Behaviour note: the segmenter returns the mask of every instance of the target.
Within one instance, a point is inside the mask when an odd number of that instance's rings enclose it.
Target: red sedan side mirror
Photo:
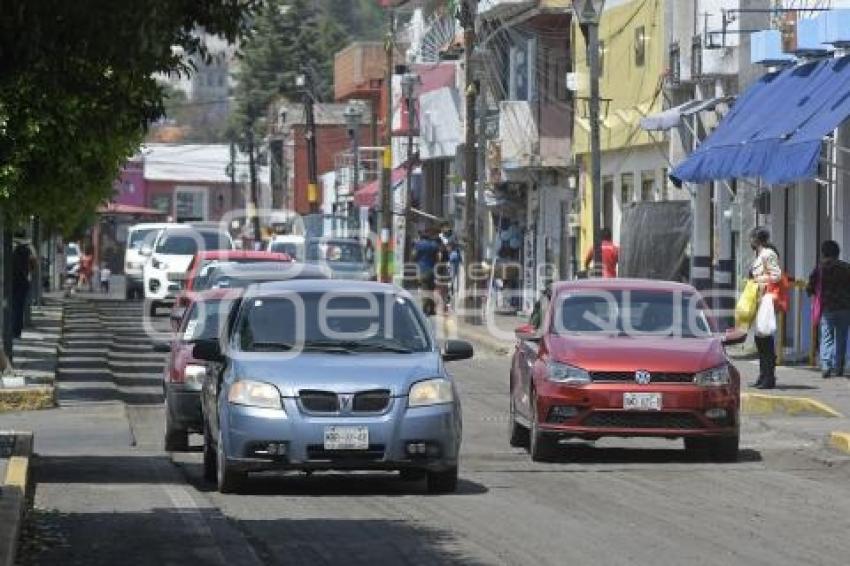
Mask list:
[[[746,332],[737,328],[728,328],[725,332],[722,338],[722,342],[724,346],[738,345],[746,341],[747,336]]]
[[[517,339],[526,341],[537,342],[541,340],[541,335],[538,330],[531,324],[526,323],[515,328],[515,334]]]

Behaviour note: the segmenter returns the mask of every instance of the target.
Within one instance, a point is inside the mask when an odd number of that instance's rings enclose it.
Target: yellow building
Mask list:
[[[667,200],[667,170],[666,145],[663,139],[652,136],[639,127],[640,117],[662,110],[663,103],[664,57],[664,0],[607,0],[600,24],[600,93],[602,100],[600,107],[600,133],[602,156],[602,187],[605,224],[613,230],[615,242],[619,240],[619,220],[626,203],[638,200]],[[581,171],[581,200],[579,238],[581,255],[592,246],[593,225],[590,170],[589,83],[586,42],[574,18],[572,29],[573,61],[578,83],[574,107],[574,124],[573,152]]]

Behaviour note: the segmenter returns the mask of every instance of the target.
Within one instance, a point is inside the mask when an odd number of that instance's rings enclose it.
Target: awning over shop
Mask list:
[[[765,75],[744,93],[712,134],[684,161],[673,170],[671,177],[681,181],[699,183],[732,178],[760,178],[769,184],[781,184],[815,176],[823,137],[840,125],[850,114],[850,56],[807,63]]]
[[[719,104],[729,102],[734,98],[726,95],[705,100],[691,100],[672,108],[645,117],[640,120],[640,125],[643,130],[652,131],[667,131],[679,125],[684,117],[688,117],[703,111],[709,111],[715,109]]]
[[[379,178],[360,186],[354,193],[354,202],[357,207],[364,207],[375,208],[379,199],[381,187],[381,179]],[[406,162],[392,170],[391,175],[391,189],[393,190],[405,179],[407,172],[407,164]]]

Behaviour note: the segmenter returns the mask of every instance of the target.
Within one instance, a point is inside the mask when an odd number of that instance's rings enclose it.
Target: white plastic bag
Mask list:
[[[766,294],[760,299],[755,325],[755,332],[757,336],[771,336],[775,334],[776,330],[776,317],[774,307],[773,294]]]

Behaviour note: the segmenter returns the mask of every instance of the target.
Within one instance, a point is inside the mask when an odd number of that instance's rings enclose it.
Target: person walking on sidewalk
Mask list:
[[[773,389],[776,384],[775,368],[776,364],[776,357],[774,336],[776,330],[775,305],[772,287],[778,285],[782,277],[782,273],[776,248],[770,242],[770,234],[765,228],[757,227],[750,232],[750,244],[756,255],[750,270],[749,276],[759,285],[759,311],[757,315],[756,333],[754,338],[759,357],[759,378],[752,386],[761,389]],[[772,327],[772,331],[759,330],[758,316],[772,317],[772,323],[766,326]],[[762,312],[764,307],[767,312]]]
[[[617,278],[617,268],[619,257],[619,247],[613,243],[611,230],[607,227],[600,230],[602,270],[602,276],[605,278]],[[586,254],[584,265],[586,271],[589,270],[594,258],[594,250],[592,246]],[[598,270],[598,265],[593,267]]]
[[[36,259],[32,249],[22,234],[17,234],[18,239],[12,253],[12,298],[11,303],[12,325],[12,338],[21,338],[26,310],[30,289],[30,275],[35,271]]]
[[[441,243],[437,235],[432,232],[423,234],[414,247],[414,258],[417,264],[420,289],[424,314],[431,316],[436,314],[435,293],[436,287],[435,268],[440,259]]]
[[[822,242],[821,249],[822,260],[810,275],[806,291],[809,296],[815,295],[819,298],[821,307],[820,328],[820,350],[822,377],[828,378],[834,375],[839,376],[844,375],[848,333],[850,325],[850,264],[839,259],[840,249],[838,243],[832,240]]]

